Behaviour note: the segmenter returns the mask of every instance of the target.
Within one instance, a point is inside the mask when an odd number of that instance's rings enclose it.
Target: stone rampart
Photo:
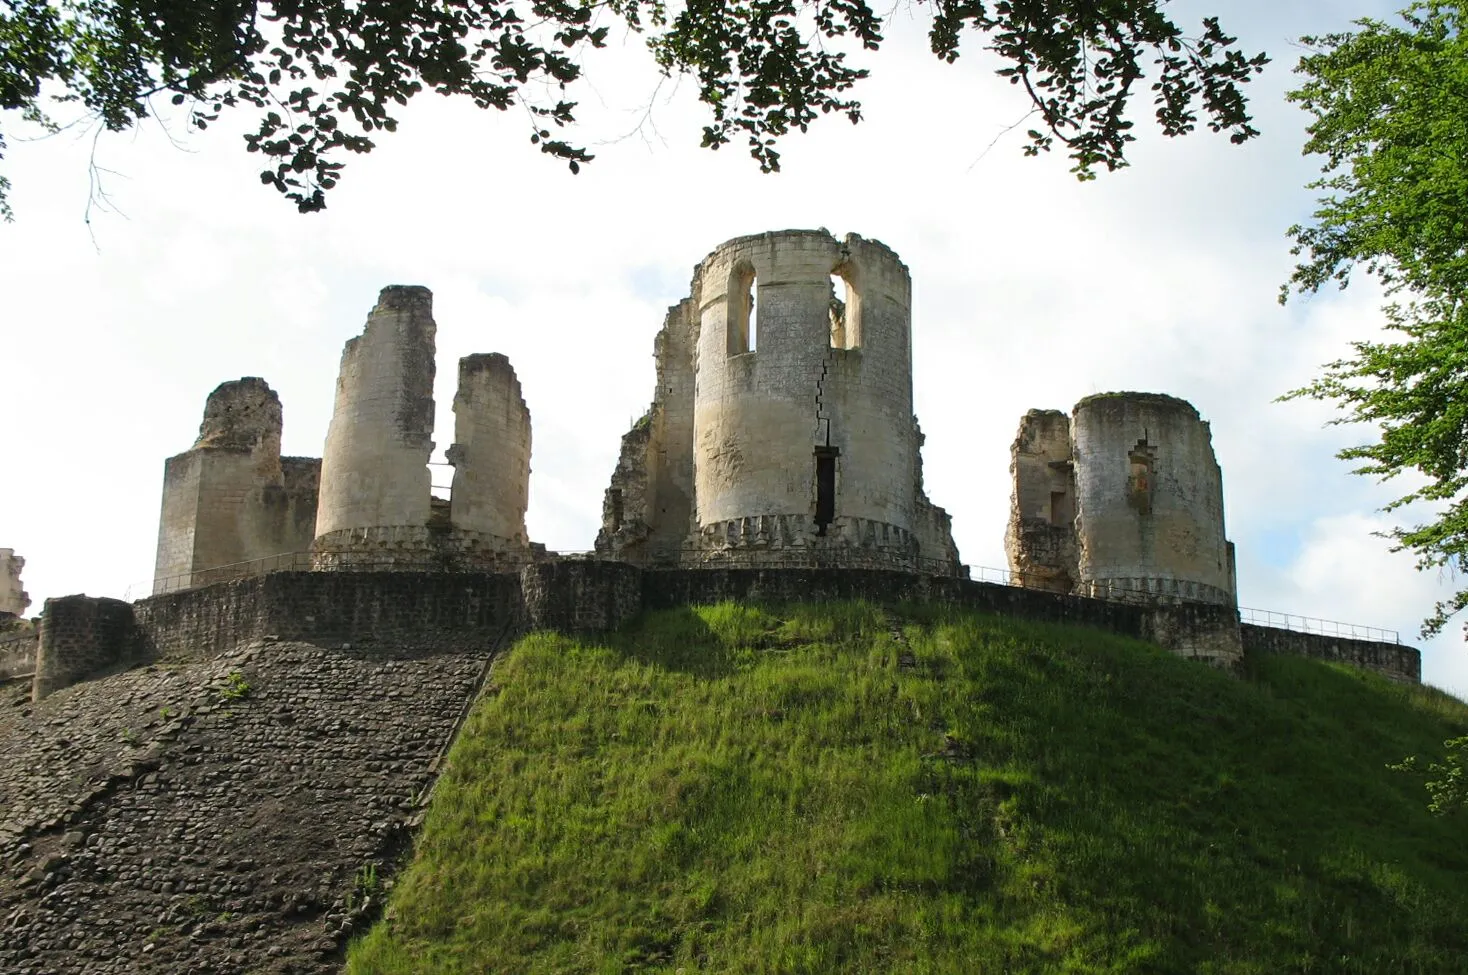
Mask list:
[[[1380,673],[1394,680],[1412,683],[1421,683],[1421,653],[1411,646],[1294,631],[1252,624],[1242,624],[1240,628],[1245,653],[1274,653],[1303,657],[1344,664]]]
[[[117,599],[74,595],[46,600],[40,620],[32,698],[38,701],[56,690],[69,686],[90,675],[128,661],[137,653],[135,616],[132,605]]]
[[[641,611],[728,600],[799,601],[845,599],[940,602],[1021,618],[1090,626],[1159,644],[1182,656],[1232,668],[1249,652],[1276,652],[1344,662],[1406,680],[1420,680],[1420,653],[1412,647],[1241,625],[1232,607],[1201,603],[1146,605],[967,580],[947,575],[850,566],[649,568],[614,560],[552,559],[504,572],[282,572],[147,598],[135,605],[73,596],[47,605],[52,618],[48,638],[45,617],[36,680],[37,698],[125,660],[201,661],[250,640],[273,638],[371,646],[385,642],[413,647],[420,634],[453,632],[510,635],[536,629],[595,631],[612,629]]]

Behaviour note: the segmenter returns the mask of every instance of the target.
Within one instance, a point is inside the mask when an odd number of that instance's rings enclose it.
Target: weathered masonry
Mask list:
[[[651,408],[626,436],[603,505],[603,524],[595,545],[600,555],[643,564],[816,564],[918,569],[952,576],[963,572],[945,511],[930,502],[923,491],[919,450],[923,439],[912,409],[910,278],[906,267],[887,246],[849,234],[842,242],[824,231],[785,231],[738,238],[721,245],[695,269],[690,297],[671,309],[655,341],[657,384]]]
[[[191,587],[231,577],[232,566],[284,553],[305,551],[314,535],[320,459],[281,456],[282,408],[278,396],[262,378],[248,377],[219,385],[207,399],[198,438],[191,449],[166,460],[153,592],[158,593]]]
[[[515,565],[534,555],[523,525],[528,497],[530,418],[514,371],[503,354],[475,354],[460,360],[454,444],[447,455],[455,470],[450,499],[432,497],[428,464],[433,449],[435,325],[430,291],[420,287],[384,288],[362,334],[345,343],[333,412],[322,458],[281,457],[282,407],[278,396],[262,379],[249,377],[220,385],[208,398],[199,436],[192,449],[167,460],[153,593],[172,592],[280,568],[492,568],[506,561]]]
[[[1221,471],[1213,453],[1209,425],[1183,400],[1160,394],[1127,392],[1095,395],[1079,401],[1070,417],[1058,411],[1031,411],[1023,417],[1012,451],[1013,496],[1006,538],[1007,560],[1017,582],[1025,587],[1140,603],[1199,603],[1237,607],[1233,548],[1225,535]],[[1223,662],[1242,658],[1240,636],[1219,642],[1216,653]]]
[[[15,554],[13,549],[0,548],[0,614],[8,614],[18,617],[23,616],[31,601],[21,582],[21,573],[26,561]]]
[[[1185,400],[1152,393],[1110,393],[1083,398],[1070,417],[1057,411],[1032,411],[1024,416],[1012,452],[1013,496],[1006,546],[1011,569],[1025,586],[1127,601],[1188,601],[1236,606],[1233,550],[1225,536],[1221,473],[1212,449],[1209,426]]]
[[[523,562],[532,554],[525,527],[531,442],[530,418],[515,371],[501,354],[476,354],[460,359],[455,407],[455,440],[446,453],[454,471],[450,499],[432,497],[428,465],[433,448],[435,333],[431,294],[425,287],[384,288],[361,336],[348,340],[342,356],[335,405],[322,464],[322,491],[311,563],[317,569],[407,567],[486,568]]]

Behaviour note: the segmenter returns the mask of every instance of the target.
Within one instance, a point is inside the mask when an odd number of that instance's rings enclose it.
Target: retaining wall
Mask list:
[[[446,631],[510,635],[536,629],[599,631],[615,628],[642,611],[731,600],[779,602],[841,600],[941,602],[1021,618],[1094,627],[1159,644],[1177,654],[1225,668],[1237,667],[1246,652],[1276,652],[1349,663],[1403,681],[1420,681],[1420,654],[1415,648],[1240,624],[1232,607],[1197,604],[1149,607],[955,578],[876,569],[645,569],[618,561],[567,559],[534,563],[517,572],[485,573],[377,572],[279,572],[146,599],[134,604],[80,597],[49,601],[43,623],[34,693],[38,697],[126,660],[196,661],[210,659],[246,641],[268,637],[288,640],[337,641],[368,646],[390,639],[398,648]]]
[[[1244,648],[1247,653],[1275,653],[1306,657],[1349,665],[1378,672],[1394,680],[1413,683],[1421,682],[1421,654],[1416,648],[1404,645],[1306,633],[1251,624],[1242,624],[1240,628]]]

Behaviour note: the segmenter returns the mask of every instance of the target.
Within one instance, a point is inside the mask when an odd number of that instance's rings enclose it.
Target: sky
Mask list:
[[[281,395],[286,454],[321,456],[342,344],[361,330],[381,286],[412,283],[432,288],[438,329],[437,456],[450,444],[456,358],[474,352],[505,352],[517,370],[534,423],[529,533],[556,551],[589,550],[621,436],[652,399],[652,342],[667,307],[687,295],[693,266],[725,239],[768,230],[821,227],[885,241],[912,271],[915,408],[927,437],[923,464],[928,495],[950,512],[962,558],[973,567],[1003,567],[1010,444],[1026,409],[1069,407],[1094,392],[1141,389],[1184,397],[1211,423],[1243,606],[1393,629],[1423,650],[1424,680],[1468,697],[1468,663],[1460,624],[1423,643],[1418,624],[1455,585],[1373,534],[1399,523],[1380,511],[1402,488],[1353,475],[1335,451],[1370,439],[1371,430],[1329,425],[1333,408],[1309,401],[1274,402],[1362,339],[1380,337],[1380,295],[1364,277],[1346,290],[1276,302],[1292,266],[1285,230],[1310,215],[1318,161],[1301,156],[1306,116],[1285,100],[1302,35],[1343,29],[1357,16],[1387,16],[1395,5],[1359,0],[1179,2],[1168,9],[1185,26],[1216,11],[1247,53],[1266,49],[1275,60],[1248,89],[1261,137],[1241,147],[1205,130],[1174,140],[1156,135],[1142,98],[1130,168],[1080,184],[1063,156],[1023,157],[1026,103],[973,43],[954,66],[928,54],[922,21],[900,12],[857,95],[865,108],[861,125],[828,116],[782,142],[783,171],[764,175],[737,143],[712,153],[698,145],[705,116],[690,82],[660,81],[636,37],[587,60],[577,134],[598,157],[577,176],[530,146],[525,116],[420,96],[370,155],[352,158],[324,213],[303,215],[258,180],[260,160],[242,150],[244,116],[192,133],[176,118],[102,136],[82,125],[34,142],[8,130],[15,223],[0,226],[0,385],[7,444],[0,466],[0,544],[26,558],[23,580],[34,602],[75,592],[133,598],[146,595],[153,570],[164,460],[192,446],[208,393],[222,381],[260,375]],[[107,200],[88,209],[92,176],[99,174]]]

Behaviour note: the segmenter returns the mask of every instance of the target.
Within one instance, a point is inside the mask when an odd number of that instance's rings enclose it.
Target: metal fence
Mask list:
[[[581,552],[528,553],[522,556],[500,555],[470,560],[424,552],[395,552],[288,553],[130,584],[123,597],[130,600],[282,571],[332,571],[465,572],[510,571],[542,560],[592,560],[605,557],[593,551]],[[958,577],[986,583],[1026,588],[1023,576],[1008,569],[988,566],[958,566],[947,560],[904,557],[892,553],[838,550],[706,552],[697,563],[674,558],[627,560],[647,569],[875,569],[911,572],[942,577]],[[1239,607],[1240,622],[1318,635],[1399,644],[1401,635],[1395,630],[1267,610]],[[1091,597],[1138,604],[1199,602],[1143,587],[1125,587],[1112,582]]]
[[[1239,607],[1240,619],[1242,623],[1290,630],[1326,636],[1390,643],[1400,643],[1400,633],[1394,630],[1259,609]]]

